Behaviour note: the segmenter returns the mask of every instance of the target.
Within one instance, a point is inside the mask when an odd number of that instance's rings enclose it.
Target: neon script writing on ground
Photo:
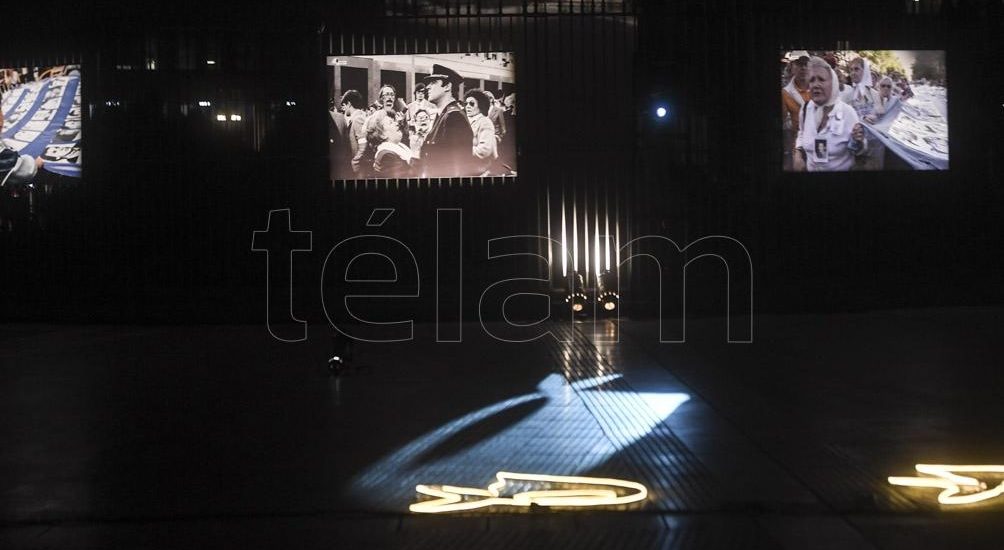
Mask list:
[[[408,508],[415,513],[439,513],[471,510],[491,506],[529,506],[584,507],[628,504],[646,499],[648,492],[645,486],[636,482],[615,479],[574,476],[561,476],[503,472],[498,472],[495,481],[485,489],[444,485],[439,486],[417,485],[416,492],[435,498],[414,503]],[[548,484],[590,485],[596,488],[548,489],[523,491],[507,496],[501,496],[502,489],[509,481]]]
[[[1000,497],[1004,492],[1004,481],[992,488],[975,478],[959,474],[980,473],[998,475],[1004,475],[1004,465],[944,465],[916,464],[916,470],[923,476],[913,477],[888,477],[889,484],[902,486],[943,489],[937,498],[940,503],[946,505],[953,505],[972,504]]]

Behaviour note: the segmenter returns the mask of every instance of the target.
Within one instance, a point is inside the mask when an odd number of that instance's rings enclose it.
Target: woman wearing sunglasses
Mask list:
[[[873,124],[879,120],[887,113],[891,111],[900,99],[893,93],[893,80],[888,76],[883,76],[878,83],[879,95],[875,103],[874,110],[872,114],[865,117],[865,121]]]
[[[476,160],[481,176],[487,175],[491,170],[494,161],[498,158],[497,143],[494,124],[487,115],[491,104],[489,96],[480,89],[472,89],[466,93],[464,102],[465,110],[473,132],[472,153]]]

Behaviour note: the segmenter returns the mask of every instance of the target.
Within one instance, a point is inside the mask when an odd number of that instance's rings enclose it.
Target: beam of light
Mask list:
[[[584,246],[583,250],[585,274],[585,278],[584,283],[588,285],[590,269],[590,241],[589,226],[588,205],[584,209],[584,214],[583,218],[584,224]]]
[[[564,190],[562,190],[561,217],[561,250],[562,276],[563,278],[567,277],[567,266],[568,257],[567,240],[566,217],[565,212],[566,206],[564,198]]]
[[[611,264],[610,243],[611,239],[609,217],[609,200],[605,200],[605,205],[605,256],[605,270],[610,272]]]
[[[615,264],[620,271],[621,263],[620,227],[619,208],[619,197],[615,194],[615,210],[614,214],[615,228],[614,232],[615,240],[614,246],[615,254]]]
[[[550,195],[550,185],[545,189],[546,195],[546,203],[545,207],[546,211],[547,245],[547,277],[549,281],[553,280],[553,256],[552,235]]]
[[[600,259],[601,253],[601,249],[599,239],[599,217],[598,208],[594,205],[595,210],[594,225],[594,247],[595,259],[594,266],[598,277],[602,270]]]
[[[482,479],[491,478],[498,470],[532,472],[549,467],[546,457],[555,456],[554,441],[548,434],[573,430],[583,434],[582,443],[570,442],[566,452],[576,452],[580,457],[571,467],[557,458],[554,466],[564,469],[558,473],[570,475],[584,474],[594,471],[617,454],[648,435],[690,397],[684,393],[640,393],[633,391],[620,391],[607,386],[610,382],[621,379],[622,375],[614,373],[568,382],[565,376],[554,372],[541,379],[535,390],[500,401],[437,424],[430,431],[414,436],[356,474],[349,484],[348,493],[365,506],[372,506],[382,510],[403,508],[414,501],[414,486],[442,480],[447,476],[460,475],[464,477],[449,480],[460,486],[479,486]],[[490,436],[457,448],[455,438],[481,423],[505,420],[514,410],[524,413]],[[557,368],[569,370],[572,357],[567,349],[557,358]],[[629,418],[631,422],[609,422],[605,420],[614,411]],[[500,449],[519,449],[518,453],[501,452]],[[589,395],[587,403],[580,398]]]
[[[577,214],[577,205],[575,199],[575,195],[573,192],[572,233],[573,238],[572,241],[573,251],[572,249],[573,259],[573,272],[579,272],[578,251],[578,237]]]
[[[416,485],[416,492],[435,498],[411,504],[409,510],[416,513],[441,513],[470,510],[492,506],[519,506],[528,507],[534,504],[539,506],[580,507],[622,505],[646,500],[648,493],[647,487],[639,483],[620,479],[516,473],[500,471],[496,475],[497,480],[484,489],[444,485],[440,486]],[[599,489],[556,489],[523,491],[508,497],[499,496],[508,481],[536,482],[541,483],[591,485],[607,488]],[[610,487],[626,489],[627,493],[621,494]],[[477,497],[477,500],[465,500],[465,497]]]
[[[960,473],[971,473],[1004,474],[1004,465],[946,465],[916,464],[915,469],[924,476],[916,477],[889,477],[888,482],[893,485],[915,487],[944,489],[938,496],[939,503],[946,505],[956,505],[971,504],[988,500],[1004,495],[1004,482],[989,490],[986,483],[972,477],[956,475]]]

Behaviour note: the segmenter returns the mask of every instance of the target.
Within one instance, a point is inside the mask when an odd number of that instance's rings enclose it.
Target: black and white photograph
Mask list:
[[[482,177],[493,176],[515,176],[517,172],[515,59],[512,53],[489,52],[483,53],[328,57],[330,170],[332,180]]]

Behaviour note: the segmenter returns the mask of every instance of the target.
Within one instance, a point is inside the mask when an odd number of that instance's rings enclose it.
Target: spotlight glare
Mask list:
[[[216,120],[219,121],[226,121],[227,119],[227,117],[226,116],[222,114],[218,114],[216,117]]]
[[[606,302],[605,302],[603,308],[607,311],[612,311],[616,309],[616,303],[612,301],[608,301]]]
[[[664,118],[667,114],[667,109],[661,106],[656,109],[656,113],[657,117],[662,118]]]
[[[572,305],[573,312],[579,312],[583,311],[584,307],[585,306],[581,303],[577,302]]]

